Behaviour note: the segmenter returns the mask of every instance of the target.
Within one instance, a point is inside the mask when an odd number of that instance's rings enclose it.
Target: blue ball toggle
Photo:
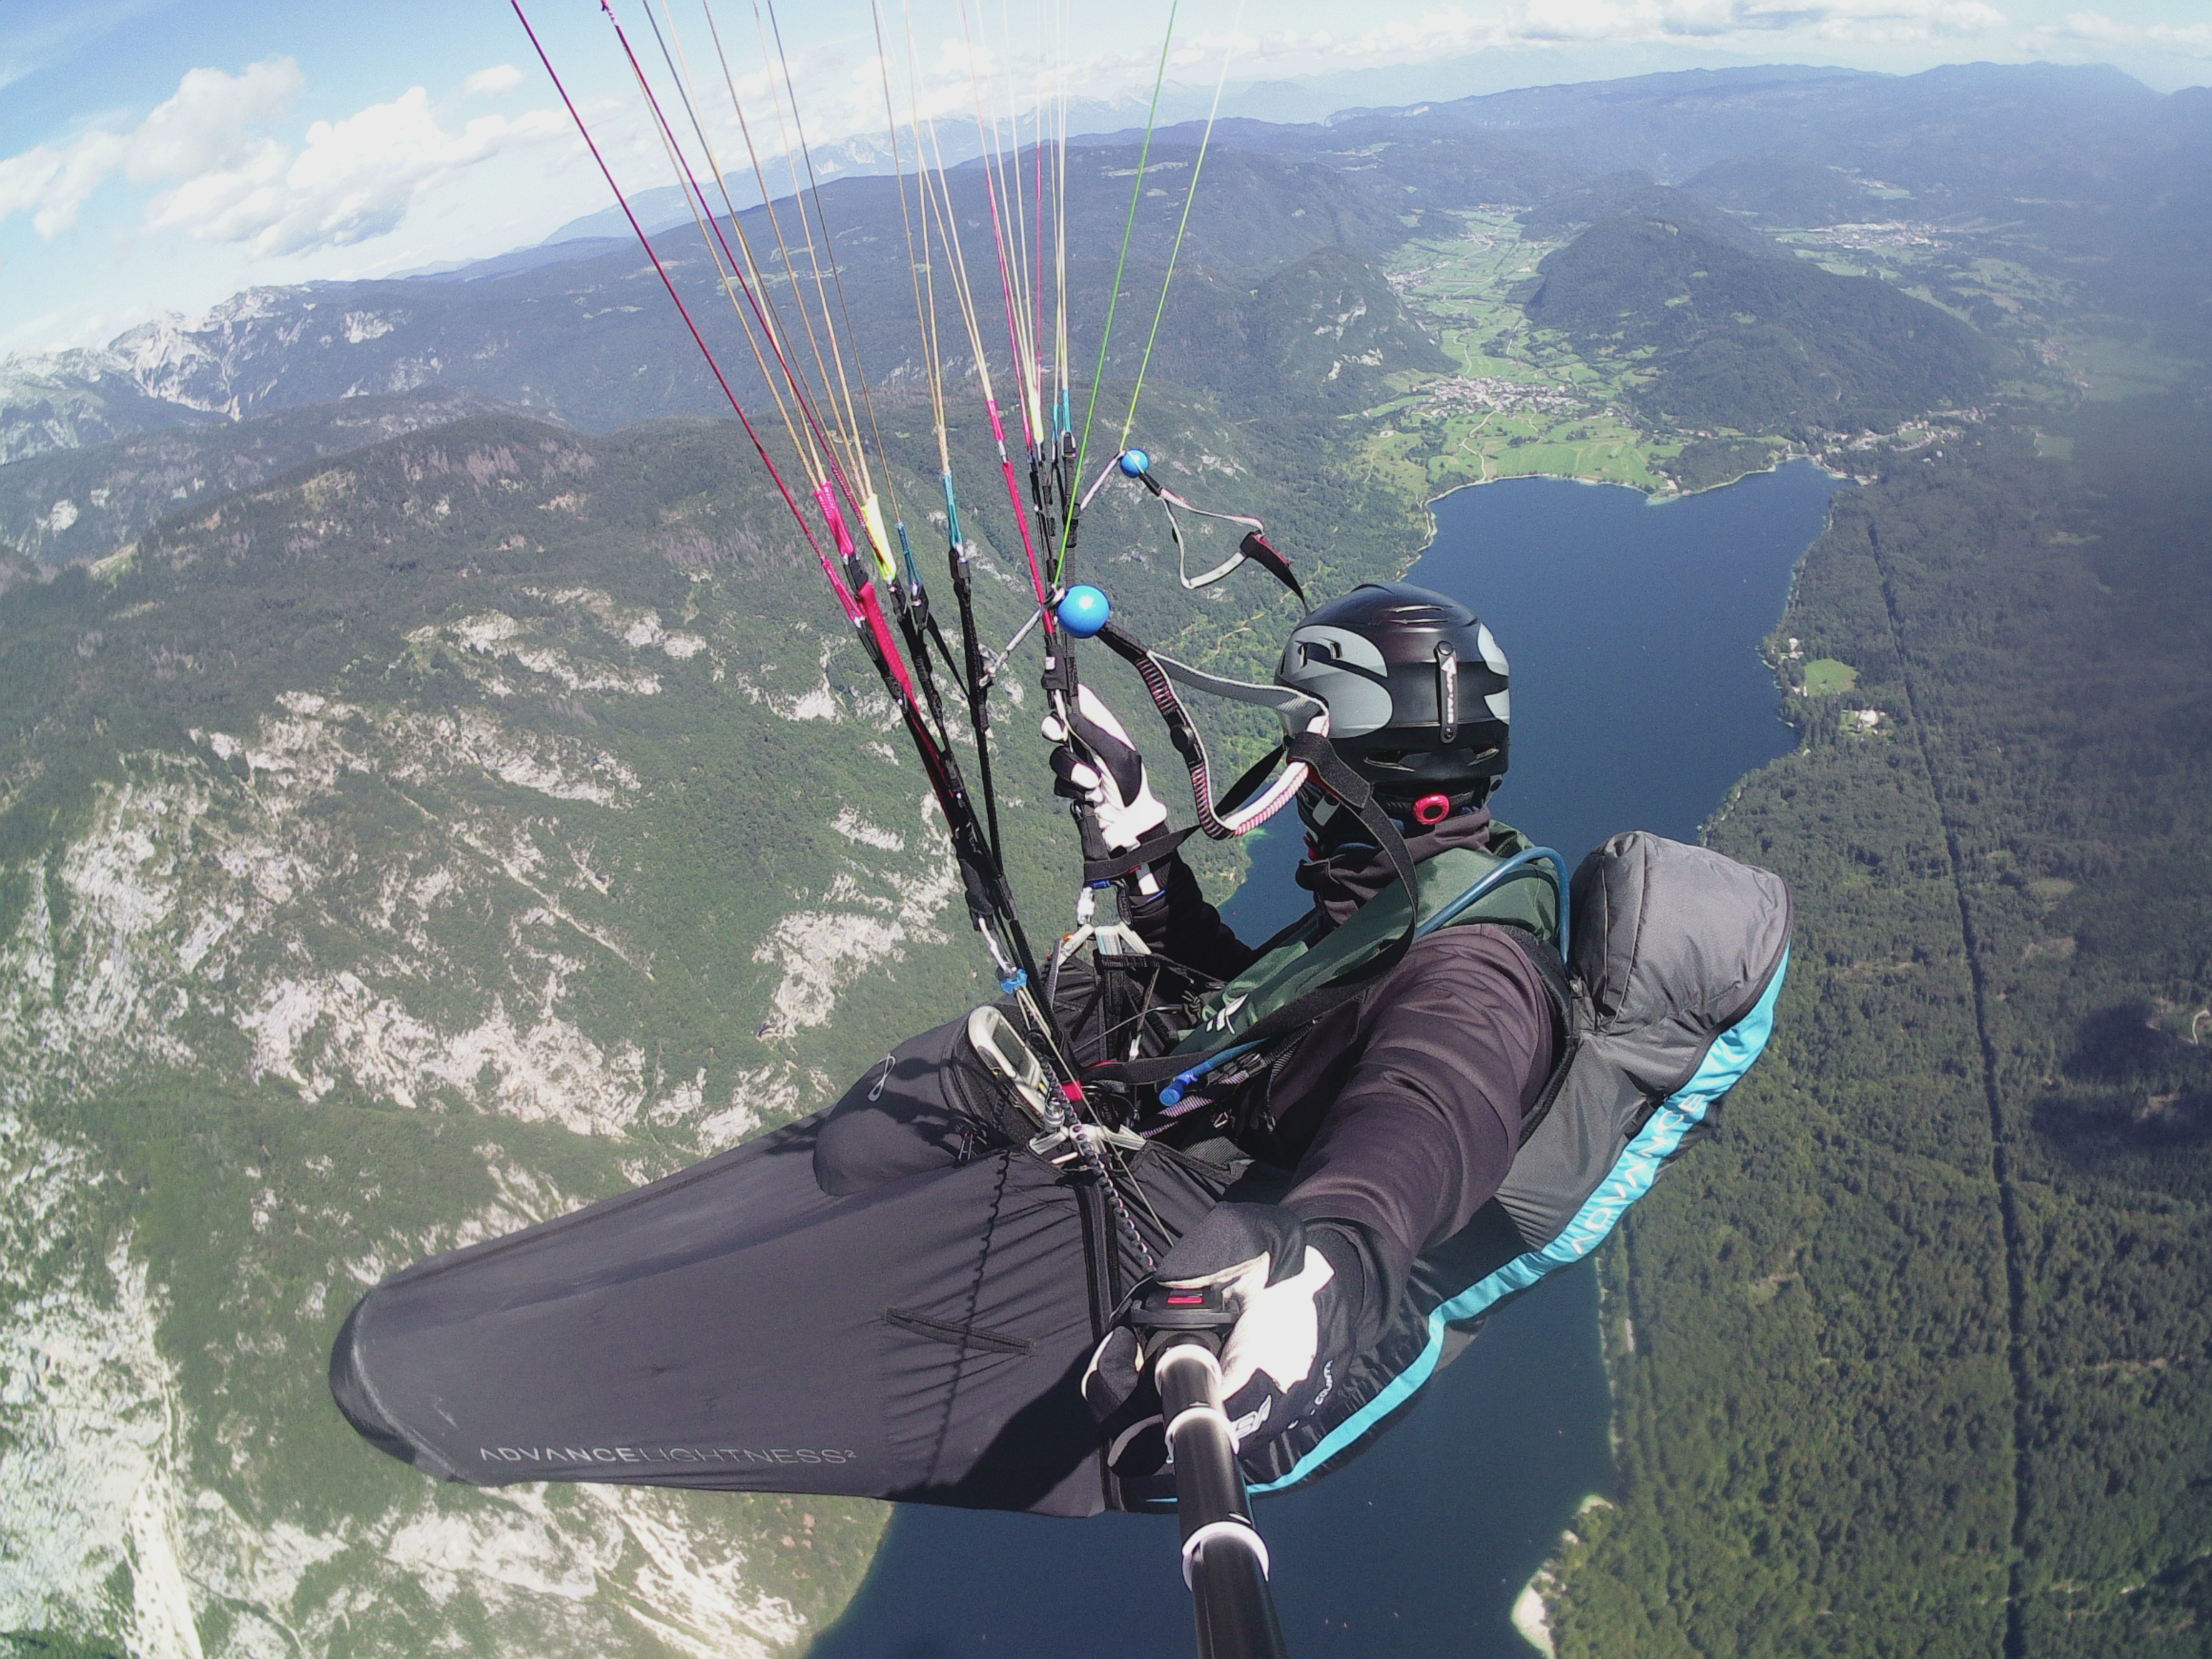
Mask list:
[[[1140,478],[1150,471],[1150,458],[1148,453],[1141,449],[1132,448],[1123,451],[1118,458],[1118,464],[1124,475],[1132,478]]]
[[[1106,595],[1094,586],[1079,585],[1067,589],[1055,610],[1060,627],[1075,638],[1092,638],[1105,626],[1110,617],[1110,604]]]

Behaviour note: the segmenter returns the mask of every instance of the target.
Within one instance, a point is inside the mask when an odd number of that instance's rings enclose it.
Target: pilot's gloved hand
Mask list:
[[[1109,851],[1118,853],[1135,848],[1166,823],[1168,811],[1152,791],[1143,759],[1118,720],[1090,686],[1079,686],[1071,733],[1057,714],[1048,714],[1042,723],[1043,735],[1054,744],[1049,759],[1057,780],[1053,793],[1065,799],[1085,802],[1094,810]]]
[[[1326,1401],[1358,1355],[1368,1279],[1352,1224],[1319,1221],[1309,1224],[1291,1211],[1273,1205],[1225,1203],[1218,1206],[1179,1240],[1158,1265],[1155,1278],[1167,1288],[1196,1290],[1218,1284],[1235,1321],[1222,1355],[1224,1408],[1241,1450],[1265,1443]],[[1125,1323],[1107,1334],[1082,1381],[1087,1404],[1119,1443],[1133,1442],[1158,1407],[1138,1332]]]

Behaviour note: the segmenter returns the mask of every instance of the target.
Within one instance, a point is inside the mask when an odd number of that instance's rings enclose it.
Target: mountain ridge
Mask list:
[[[114,551],[155,521],[210,495],[246,489],[317,456],[343,453],[390,436],[483,412],[521,412],[463,388],[431,387],[419,392],[390,397],[366,396],[226,422],[155,429],[95,445],[54,450],[0,468],[0,537],[32,557],[51,562],[97,558]]]
[[[2018,218],[2058,246],[2084,236],[2118,237],[2127,258],[2066,276],[2105,289],[2108,303],[2201,333],[2208,325],[2174,283],[2187,249],[2212,248],[2212,205],[2191,183],[2212,158],[2212,131],[2185,93],[2164,99],[2112,70],[1972,65],[1906,77],[1764,71],[1742,76],[1658,76],[1587,88],[1536,88],[1300,128],[1223,122],[1208,189],[1224,212],[1195,216],[1181,293],[1243,286],[1334,241],[1381,253],[1466,206],[1503,201],[1559,219],[1571,197],[1625,167],[1704,191],[1717,226],[1748,207],[1768,228],[1882,204],[1901,218],[1970,228],[1983,217]],[[714,413],[715,392],[666,327],[649,272],[618,247],[534,269],[510,255],[443,277],[243,293],[201,319],[169,319],[126,333],[108,348],[0,362],[0,457],[362,392],[397,395],[431,384],[462,385],[507,402],[599,428],[662,415]],[[861,324],[874,355],[896,363],[912,304],[890,239],[841,239],[841,258],[871,290]],[[1135,161],[1120,134],[1078,145],[1075,247],[1117,244],[1127,200],[1115,173]],[[826,187],[825,201],[840,224],[882,219],[894,187],[884,179],[848,179]],[[279,328],[328,341],[315,364],[290,361],[273,376],[252,367]],[[1130,269],[1158,278],[1176,216],[1143,213]],[[1194,127],[1154,135],[1167,200],[1194,157]],[[1212,318],[1174,337],[1181,302],[1168,315],[1170,356],[1203,356]],[[1083,306],[1103,297],[1107,261],[1079,256],[1074,277]],[[2133,179],[2139,149],[2155,161],[2152,183],[2109,190],[2114,167]],[[2080,134],[2087,161],[2053,161],[2051,133]],[[705,275],[696,256],[672,247],[679,281],[697,288]],[[2009,179],[2029,173],[2060,187],[2025,203]],[[743,351],[731,367],[745,396],[763,395]],[[1553,125],[1503,125],[1499,110],[1542,114]],[[1734,108],[1733,125],[1706,130],[1717,100]],[[973,166],[953,170],[956,190],[975,191]],[[1677,141],[1692,128],[1704,134],[1693,155]],[[530,362],[515,353],[518,334],[534,337]],[[617,366],[657,363],[644,380]],[[2056,199],[2065,191],[2087,191],[2097,203]]]

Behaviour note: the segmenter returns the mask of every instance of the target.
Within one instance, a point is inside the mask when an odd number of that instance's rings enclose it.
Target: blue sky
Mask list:
[[[164,311],[197,312],[248,286],[378,275],[507,250],[609,202],[509,7],[497,0],[385,0],[347,9],[274,0],[13,0],[0,44],[0,352],[96,343]],[[1172,76],[1209,83],[1231,50],[1232,81],[1263,80],[1472,55],[1467,92],[1592,78],[1636,68],[1819,62],[1902,73],[1963,60],[2112,62],[2162,91],[2212,81],[2212,23],[2202,0],[1368,0],[1355,9],[1319,0],[1181,0]],[[883,128],[869,0],[783,0],[784,43],[811,139]],[[596,0],[524,0],[526,9],[628,184],[647,189],[669,181]],[[921,94],[950,115],[967,105],[970,47],[987,67],[1033,56],[1046,14],[1039,1],[971,0],[974,32],[963,35],[960,0],[909,0]],[[1111,7],[1068,7],[1055,58],[1080,96],[1141,95],[1157,62],[1170,0],[1128,0]],[[714,11],[750,109],[768,106],[751,5],[722,0]],[[896,95],[904,104],[909,62],[898,0],[885,0]],[[698,0],[672,0],[696,70],[710,50]],[[643,36],[642,0],[617,0],[627,27]],[[729,119],[716,141],[737,147]]]

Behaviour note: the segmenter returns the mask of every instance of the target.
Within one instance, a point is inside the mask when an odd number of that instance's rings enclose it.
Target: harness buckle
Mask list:
[[[1102,1158],[1108,1148],[1130,1154],[1143,1152],[1150,1143],[1143,1137],[1125,1127],[1110,1127],[1087,1121],[1068,1123],[1033,1138],[1028,1144],[1031,1153],[1058,1167],[1083,1157],[1086,1146],[1091,1154]]]

